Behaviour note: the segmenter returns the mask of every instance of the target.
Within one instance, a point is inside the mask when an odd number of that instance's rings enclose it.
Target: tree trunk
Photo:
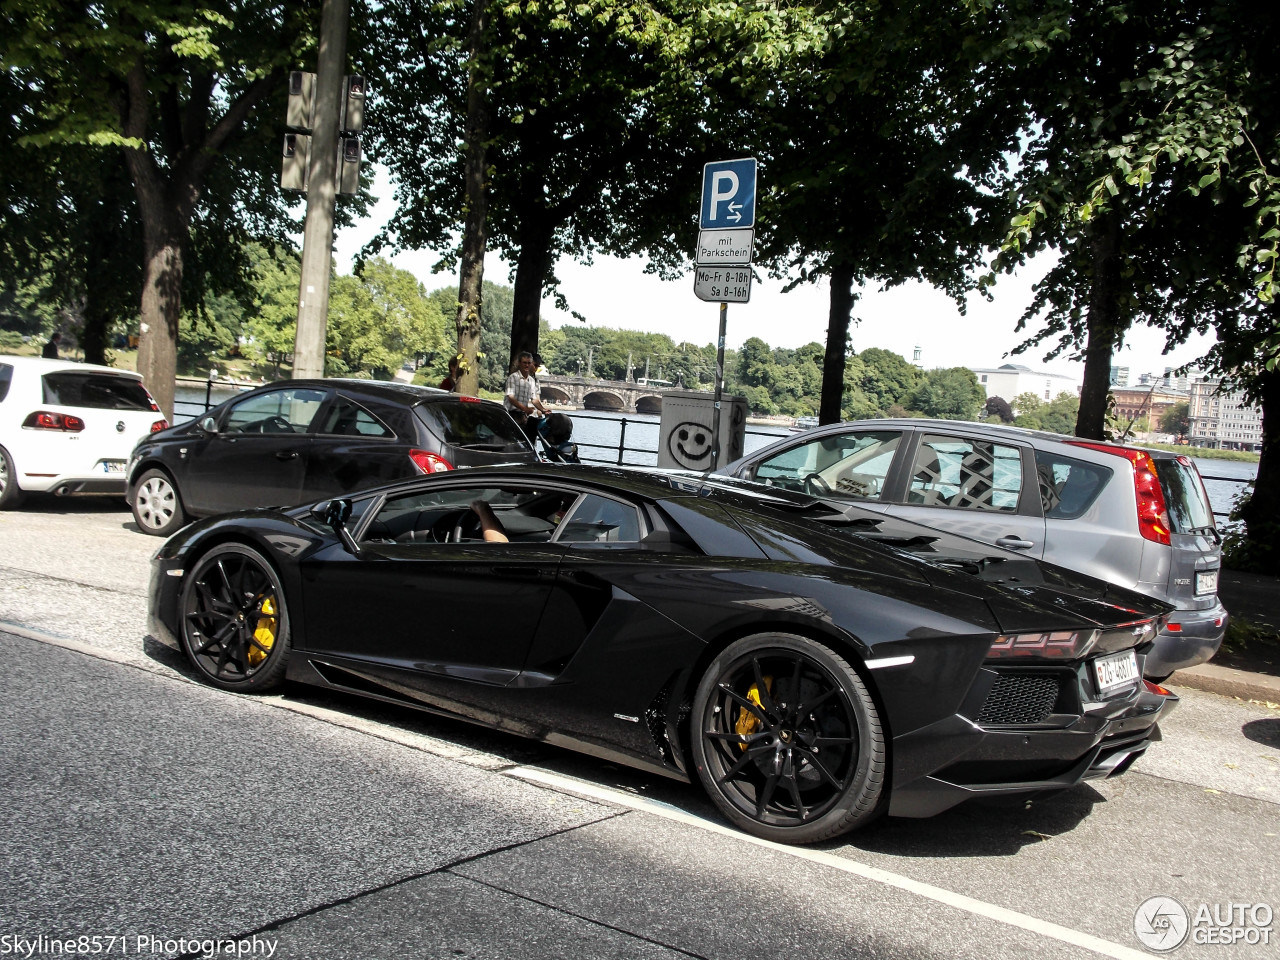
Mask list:
[[[455,390],[461,394],[474,396],[479,394],[479,371],[477,361],[480,343],[482,311],[483,271],[487,240],[486,146],[489,133],[489,114],[486,83],[479,61],[484,49],[487,27],[487,0],[474,0],[469,30],[469,58],[466,131],[465,186],[466,214],[461,255],[458,313],[456,323],[459,376]]]
[[[852,308],[857,298],[853,291],[854,270],[850,265],[837,265],[832,268],[828,332],[824,357],[819,420],[822,425],[838,422],[841,418],[845,370]]]
[[[166,222],[169,218],[155,219],[143,205],[143,223],[145,255],[140,315],[140,333],[137,360],[137,369],[167,419],[173,420],[177,349],[181,308],[184,227]]]
[[[1087,319],[1088,332],[1085,353],[1085,368],[1075,435],[1082,438],[1101,440],[1105,438],[1105,420],[1108,407],[1111,363],[1121,334],[1128,326],[1128,319],[1120,316],[1119,304],[1120,288],[1118,248],[1120,225],[1118,214],[1110,210],[1101,214],[1091,226],[1089,241],[1092,264],[1092,276]]]
[[[514,289],[510,352],[508,370],[520,352],[526,351],[536,355],[538,351],[540,326],[540,308],[543,288],[552,266],[552,257],[550,251],[551,231],[542,229],[522,230],[521,246],[517,259]]]
[[[1258,572],[1273,573],[1280,567],[1280,490],[1280,369],[1263,373],[1259,395],[1262,418],[1262,447],[1254,489],[1248,501],[1240,511],[1246,532],[1246,553],[1248,566]]]

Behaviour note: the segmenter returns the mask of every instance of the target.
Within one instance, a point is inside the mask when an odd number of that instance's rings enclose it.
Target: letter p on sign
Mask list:
[[[700,219],[701,229],[732,228],[748,228],[754,225],[756,189],[756,161],[753,157],[709,163],[704,166]]]

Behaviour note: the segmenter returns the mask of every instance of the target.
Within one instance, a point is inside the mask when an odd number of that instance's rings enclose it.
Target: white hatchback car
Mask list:
[[[138,439],[169,426],[138,373],[71,361],[0,355],[0,509],[16,507],[26,492],[52,492],[60,495],[79,494],[125,495],[126,464]]]

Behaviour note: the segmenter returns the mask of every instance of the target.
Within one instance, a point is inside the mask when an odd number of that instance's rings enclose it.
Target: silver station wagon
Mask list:
[[[720,473],[837,500],[853,499],[861,506],[962,535],[1087,574],[1164,600],[1177,607],[1145,661],[1144,676],[1154,680],[1210,659],[1220,646],[1228,617],[1216,593],[1221,560],[1220,539],[1203,483],[1193,462],[1183,455],[1006,426],[925,419],[876,419],[828,425],[788,437],[726,466]]]

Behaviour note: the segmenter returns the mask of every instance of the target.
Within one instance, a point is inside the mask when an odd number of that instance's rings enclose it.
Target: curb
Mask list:
[[[1175,672],[1163,685],[1170,687],[1187,687],[1217,694],[1280,705],[1280,677],[1247,672],[1208,663]]]

